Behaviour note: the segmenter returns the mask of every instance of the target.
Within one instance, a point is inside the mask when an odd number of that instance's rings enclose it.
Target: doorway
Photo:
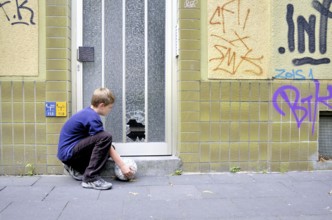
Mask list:
[[[172,28],[173,19],[172,15],[173,1],[159,0],[85,0],[74,3],[77,8],[76,39],[75,47],[93,48],[93,60],[88,62],[78,62],[76,66],[77,96],[77,110],[89,106],[92,92],[98,87],[106,87],[113,91],[116,98],[115,104],[110,114],[103,119],[106,130],[112,132],[114,144],[121,155],[132,156],[171,155],[174,133],[171,129],[174,99],[172,98],[174,90],[172,73],[173,65],[169,65],[175,57],[172,42],[174,38]]]

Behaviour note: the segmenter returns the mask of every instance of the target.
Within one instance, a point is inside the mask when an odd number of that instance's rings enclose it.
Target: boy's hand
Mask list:
[[[133,176],[133,172],[132,171],[128,165],[124,164],[124,165],[120,167],[121,170],[124,176],[128,177],[126,178],[131,178]]]

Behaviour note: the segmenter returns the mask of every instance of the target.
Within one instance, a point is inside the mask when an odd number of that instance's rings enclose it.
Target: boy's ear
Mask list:
[[[98,105],[98,109],[100,107],[104,107],[106,105],[103,103],[99,103]]]

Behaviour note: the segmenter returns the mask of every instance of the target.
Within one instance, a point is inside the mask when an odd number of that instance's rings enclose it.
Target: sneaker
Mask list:
[[[79,172],[73,169],[72,167],[65,164],[64,165],[65,170],[70,174],[68,175],[72,176],[75,180],[80,181],[82,181],[83,177],[83,175]]]
[[[87,188],[101,190],[107,190],[112,188],[112,183],[107,182],[101,178],[97,180],[92,182],[85,182],[83,181],[81,185],[82,185],[83,188]]]

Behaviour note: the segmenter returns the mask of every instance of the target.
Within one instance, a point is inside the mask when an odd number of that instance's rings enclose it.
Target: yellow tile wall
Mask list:
[[[272,98],[275,91],[283,85],[292,85],[298,88],[302,97],[306,97],[314,93],[314,85],[312,81],[266,80],[206,80],[203,76],[205,75],[204,58],[205,38],[203,29],[205,24],[200,21],[201,15],[205,16],[205,12],[201,11],[203,1],[197,1],[197,7],[191,8],[184,8],[185,0],[180,0],[179,5],[179,55],[178,59],[179,65],[178,74],[179,84],[179,103],[180,107],[179,128],[181,135],[178,142],[179,156],[183,159],[185,172],[219,172],[228,171],[235,166],[240,166],[242,170],[261,172],[272,171],[285,172],[293,170],[308,170],[317,169],[318,149],[318,114],[314,125],[315,132],[311,134],[313,124],[306,119],[299,128],[289,106],[283,100],[278,100],[278,104],[286,115],[282,116],[273,107]],[[321,95],[328,95],[326,88],[328,82],[321,82]],[[320,105],[318,110],[330,110],[324,105]],[[288,92],[292,101],[295,97]],[[304,113],[298,113],[300,118]],[[314,102],[310,106],[314,108]],[[200,61],[201,65],[196,64]]]
[[[46,27],[40,26],[40,28],[45,30],[45,34],[40,35],[40,42],[46,42],[40,45],[46,53],[46,60],[40,60],[40,67],[45,66],[45,69],[40,68],[40,76],[35,78],[18,78],[14,80],[6,78],[6,80],[0,79],[0,175],[4,174],[11,175],[22,175],[26,174],[25,165],[31,163],[35,168],[35,173],[46,174],[59,174],[63,173],[63,167],[56,157],[58,136],[60,128],[65,120],[65,118],[49,118],[45,117],[45,101],[66,101],[68,106],[70,106],[70,98],[68,94],[70,93],[70,60],[71,56],[70,47],[70,1],[61,0],[59,1],[41,1],[39,12],[45,7],[46,11],[45,17],[40,19],[46,20]]]
[[[239,83],[235,82],[234,87],[231,81],[223,82],[210,82],[200,82],[199,95],[195,94],[196,98],[189,101],[181,102],[182,116],[181,120],[183,125],[180,130],[183,138],[179,143],[179,150],[183,144],[187,146],[189,141],[200,146],[200,160],[196,161],[186,160],[185,163],[195,163],[195,166],[183,166],[188,168],[190,172],[195,171],[204,172],[199,168],[204,167],[204,171],[209,167],[214,170],[222,170],[220,167],[222,162],[228,162],[229,170],[234,164],[229,162],[238,162],[251,171],[276,171],[283,172],[293,170],[310,170],[315,169],[313,165],[317,159],[318,122],[316,122],[314,134],[311,135],[312,123],[307,121],[303,122],[299,128],[286,103],[280,103],[281,108],[287,115],[284,117],[276,113],[272,102],[273,88],[279,88],[272,82],[266,82],[248,81]],[[302,85],[312,83],[308,81],[299,83],[301,89],[308,87]],[[276,82],[278,86],[288,85],[290,82]],[[187,88],[183,86],[180,93],[188,94]],[[193,81],[181,81],[184,85],[188,85],[188,82],[197,82]],[[261,98],[260,91],[266,96],[271,98]],[[246,92],[234,92],[234,88],[240,91],[250,90]],[[230,96],[235,98],[235,101],[224,97]],[[197,163],[204,163],[204,166],[197,166]],[[187,158],[191,152],[185,151]],[[191,107],[186,106],[196,106],[193,112]],[[223,169],[228,165],[223,163]],[[210,167],[205,164],[210,162]],[[182,149],[179,153],[181,157]],[[189,168],[195,168],[191,171]],[[193,152],[197,156],[197,152]],[[217,156],[215,152],[219,152]]]

